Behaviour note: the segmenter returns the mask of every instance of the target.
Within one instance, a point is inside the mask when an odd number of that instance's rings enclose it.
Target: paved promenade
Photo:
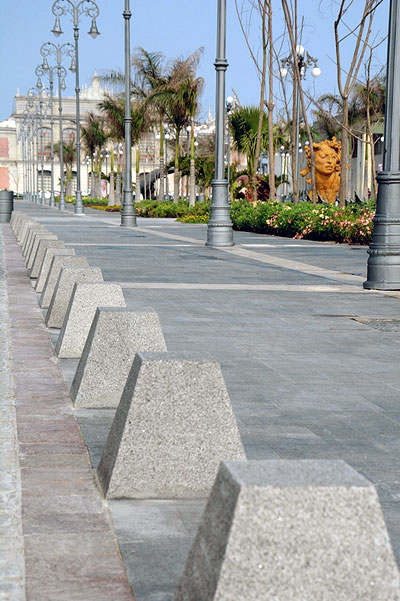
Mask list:
[[[262,236],[249,233],[235,233],[236,246],[228,250],[205,247],[206,226],[178,224],[172,220],[138,220],[138,228],[119,228],[119,215],[90,210],[82,217],[53,209],[17,202],[15,207],[34,217],[93,265],[101,268],[105,281],[121,283],[128,306],[138,311],[151,307],[158,313],[169,351],[197,351],[220,361],[248,459],[343,459],[376,485],[396,556],[400,561],[400,465],[399,442],[400,420],[400,292],[384,293],[362,290],[366,274],[366,248]],[[0,563],[0,599],[18,600],[24,596],[1,596],[8,586],[22,586],[24,575],[21,548],[25,548],[28,601],[98,601],[130,599],[124,568],[136,601],[170,601],[204,506],[205,499],[157,501],[102,500],[93,476],[114,415],[114,410],[73,410],[67,394],[78,360],[57,360],[51,351],[59,330],[46,330],[21,254],[8,225],[4,225],[0,251],[0,345],[2,353],[0,443],[7,446],[1,465],[9,474],[0,483],[0,503],[7,497],[7,482],[13,482],[13,501],[0,504],[0,519],[12,557],[17,557],[10,572]],[[11,357],[14,392],[8,394],[10,370]],[[53,588],[59,580],[66,589],[64,596]],[[85,535],[90,540],[84,550],[79,546]],[[40,596],[38,581],[47,583]],[[15,418],[18,435],[12,440]],[[104,551],[96,556],[94,546]],[[51,555],[51,544],[59,546]],[[9,326],[3,316],[10,314]],[[116,534],[124,566],[119,555]]]

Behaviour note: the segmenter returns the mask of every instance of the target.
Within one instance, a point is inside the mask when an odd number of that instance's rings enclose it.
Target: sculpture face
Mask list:
[[[341,142],[336,141],[335,136],[332,141],[326,140],[320,143],[313,143],[313,147],[315,160],[315,175],[317,192],[319,196],[330,203],[335,203],[340,186],[340,171],[341,149]],[[311,171],[311,152],[307,146],[306,151],[308,162],[308,167],[300,172],[302,176],[307,176]],[[307,177],[307,182],[311,184],[311,179]],[[310,191],[310,196],[313,194]]]
[[[330,175],[334,171],[336,166],[337,156],[335,152],[328,149],[326,151],[321,149],[320,151],[315,153],[315,170],[320,173],[324,175]]]

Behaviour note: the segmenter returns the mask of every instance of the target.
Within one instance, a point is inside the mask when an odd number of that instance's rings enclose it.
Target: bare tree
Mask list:
[[[245,17],[244,0],[239,8],[238,0],[235,0],[236,11],[243,34],[252,59],[259,74],[260,78],[259,115],[255,157],[255,167],[257,168],[260,159],[261,149],[261,143],[263,136],[264,106],[266,105],[268,110],[268,132],[269,136],[268,143],[269,167],[270,198],[275,199],[275,155],[273,131],[273,113],[274,109],[273,94],[273,62],[274,56],[273,47],[272,24],[272,0],[247,0],[246,3],[250,10],[249,15]],[[257,55],[250,43],[250,37],[249,33],[251,24],[252,15],[255,11],[259,15],[261,22],[261,65]],[[267,104],[265,98],[267,67],[269,68],[269,97]],[[257,190],[256,183],[253,177],[251,183],[253,201],[257,200]],[[267,55],[267,48],[269,44],[269,51]]]
[[[334,30],[338,88],[342,103],[343,116],[342,121],[342,145],[341,168],[341,180],[339,194],[340,206],[345,206],[348,189],[346,171],[348,167],[349,151],[349,98],[356,84],[359,71],[366,52],[371,34],[374,14],[377,8],[384,0],[363,0],[363,7],[360,13],[355,16],[357,24],[353,27],[346,22],[350,9],[354,4],[353,0],[340,0],[337,16],[334,22]],[[348,68],[344,70],[342,48],[343,42],[354,37],[354,47]]]
[[[297,174],[296,151],[296,146],[299,142],[296,138],[297,91],[299,98],[308,139],[311,142],[312,138],[311,130],[307,114],[307,108],[305,102],[305,96],[303,91],[301,75],[298,62],[295,58],[297,56],[298,34],[297,9],[297,0],[293,1],[291,11],[287,0],[282,0],[282,6],[284,14],[293,59],[293,108],[292,131],[292,173]],[[315,179],[315,168],[313,144],[310,143],[311,177],[311,187],[313,200],[316,201],[317,197]],[[298,202],[299,194],[297,177],[293,177],[294,202]]]

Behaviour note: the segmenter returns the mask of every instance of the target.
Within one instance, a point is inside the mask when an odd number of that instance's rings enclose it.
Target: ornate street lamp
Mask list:
[[[234,246],[232,223],[230,216],[228,196],[228,182],[225,177],[224,159],[225,137],[225,75],[228,65],[226,58],[226,0],[218,0],[217,25],[217,56],[214,64],[216,72],[216,128],[215,151],[215,176],[212,182],[212,201],[210,211],[210,219],[208,223],[207,238],[206,245],[211,246]]]
[[[125,20],[125,115],[124,119],[125,125],[125,165],[123,199],[123,205],[121,213],[121,226],[126,227],[132,227],[137,225],[133,198],[132,179],[131,134],[132,118],[131,114],[130,81],[130,21],[131,17],[130,4],[129,0],[125,0],[125,9],[122,14]]]
[[[62,91],[66,90],[65,78],[67,74],[66,70],[62,65],[62,57],[67,56],[71,58],[71,64],[69,69],[73,72],[75,65],[75,50],[71,43],[65,43],[61,45],[57,45],[51,42],[46,42],[41,47],[40,52],[43,57],[42,70],[49,75],[51,96],[50,98],[51,106],[51,118],[53,122],[53,81],[54,71],[57,70],[58,81],[59,141],[60,180],[59,210],[65,210],[64,181],[63,143],[62,107]],[[53,137],[53,124],[52,127],[52,169],[52,196],[54,199],[54,160]],[[56,59],[56,66],[49,66],[47,58],[52,54]],[[50,204],[50,206],[55,206],[55,198]]]
[[[41,185],[40,204],[45,204],[44,187],[44,159],[43,155],[44,151],[43,146],[43,103],[42,94],[43,86],[36,68],[35,74],[38,76],[37,85],[38,86],[32,87],[28,90],[28,94],[30,106],[33,107],[33,103],[34,91],[38,93],[39,102],[39,106],[38,117],[39,122],[37,130],[40,141],[41,167]],[[37,153],[38,155],[37,160],[39,157],[39,144],[37,140]],[[38,177],[36,174],[36,178]]]
[[[376,212],[374,219],[374,228],[372,240],[368,252],[369,256],[368,260],[367,281],[363,284],[366,289],[391,290],[400,290],[400,135],[400,115],[399,111],[400,101],[400,80],[399,76],[400,62],[400,2],[396,0],[391,0],[390,5],[387,70],[387,76],[383,163],[383,170],[377,174],[378,190]]]
[[[82,199],[81,186],[81,166],[80,149],[81,145],[80,138],[80,104],[79,69],[79,50],[78,46],[79,34],[79,25],[80,17],[84,14],[92,18],[91,27],[88,33],[94,39],[100,34],[97,28],[96,19],[99,14],[99,9],[94,0],[81,0],[78,2],[71,0],[56,0],[53,4],[52,11],[56,18],[55,24],[52,31],[57,37],[63,33],[61,27],[60,20],[60,16],[68,13],[72,15],[75,45],[75,55],[70,70],[75,73],[76,83],[75,87],[76,99],[76,155],[77,177],[75,212],[76,215],[83,215],[84,211]]]

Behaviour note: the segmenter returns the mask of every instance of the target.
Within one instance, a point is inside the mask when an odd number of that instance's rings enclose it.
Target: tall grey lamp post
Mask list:
[[[78,2],[71,0],[55,0],[52,7],[52,11],[56,18],[52,33],[57,36],[63,34],[60,23],[60,16],[70,13],[73,20],[73,24],[75,47],[75,61],[70,70],[75,72],[76,114],[76,160],[77,178],[75,214],[80,215],[84,214],[81,189],[81,166],[80,149],[81,145],[80,138],[80,100],[79,67],[79,49],[78,45],[79,37],[79,23],[81,15],[85,14],[92,19],[91,27],[88,33],[94,39],[100,34],[97,28],[96,19],[99,14],[99,9],[94,0],[81,0]]]
[[[64,55],[71,58],[70,70],[73,72],[75,68],[75,51],[73,45],[69,43],[58,45],[51,42],[47,42],[42,45],[40,51],[43,57],[42,70],[49,74],[51,83],[53,79],[53,70],[57,69],[58,82],[59,140],[60,183],[60,191],[59,210],[65,210],[64,181],[63,143],[62,105],[62,91],[66,90],[65,78],[67,74],[66,70],[62,65],[62,58]],[[52,196],[54,196],[54,177],[53,173],[54,167],[54,148],[52,151]],[[56,66],[50,68],[47,59],[51,55],[56,57]],[[53,121],[53,102],[51,96],[52,119]],[[55,206],[55,198],[52,205],[50,206]],[[52,85],[49,86],[52,94]]]
[[[50,206],[55,208],[54,183],[54,105],[53,107],[54,99],[54,67],[49,67],[45,68],[44,64],[42,64],[37,67],[36,72],[39,77],[45,75],[49,78],[50,100],[50,126],[51,136],[50,151],[51,173],[51,183]]]
[[[133,196],[132,181],[131,132],[132,119],[131,114],[131,102],[130,89],[131,85],[130,72],[130,21],[131,17],[130,4],[130,0],[125,0],[125,8],[123,15],[125,22],[125,115],[124,119],[125,125],[125,171],[123,197],[123,205],[121,213],[121,221],[120,225],[124,227],[133,227],[137,225]]]
[[[31,159],[31,118],[30,113],[28,107],[26,107],[23,114],[24,116],[23,127],[25,142],[26,170],[26,196],[25,200],[32,203],[31,184],[31,166],[32,168]]]
[[[43,65],[41,64],[36,67],[35,72],[37,78],[37,82],[36,87],[39,91],[40,117],[40,141],[41,163],[41,204],[45,204],[44,179],[44,143],[43,120],[43,108],[42,110],[43,102],[42,94],[46,89],[41,81],[41,77],[44,73]],[[53,122],[51,118],[51,155],[53,155]],[[51,104],[52,102],[52,90],[50,96]],[[52,103],[50,108],[52,109]],[[52,164],[53,167],[53,161]]]
[[[376,212],[374,219],[374,228],[372,240],[368,252],[367,281],[362,285],[367,289],[390,290],[400,290],[400,134],[400,79],[399,75],[400,65],[400,0],[391,0],[390,7],[388,45],[386,101],[385,118],[384,143],[383,170],[377,174],[378,188]]]
[[[38,156],[40,150],[41,160],[41,185],[40,204],[45,204],[44,187],[44,159],[43,136],[43,108],[42,89],[43,87],[39,75],[38,78],[38,85],[29,89],[28,96],[33,104],[34,89],[38,92],[39,104],[38,120],[39,120],[38,128],[37,129],[40,140],[40,145],[37,141],[37,150]]]
[[[39,118],[39,111],[38,106],[34,104],[33,97],[34,97],[32,88],[30,88],[28,92],[28,108],[30,109],[32,122],[32,158],[33,180],[33,201],[37,203],[39,198],[38,193],[38,169],[39,147],[38,137],[39,125],[38,126]]]
[[[228,65],[226,58],[226,0],[218,0],[217,25],[217,56],[214,64],[216,72],[216,128],[215,151],[215,176],[212,182],[212,201],[210,211],[210,219],[208,223],[206,246],[234,246],[232,223],[230,216],[230,212],[228,196],[228,182],[225,177],[224,153],[225,147],[225,75]]]

